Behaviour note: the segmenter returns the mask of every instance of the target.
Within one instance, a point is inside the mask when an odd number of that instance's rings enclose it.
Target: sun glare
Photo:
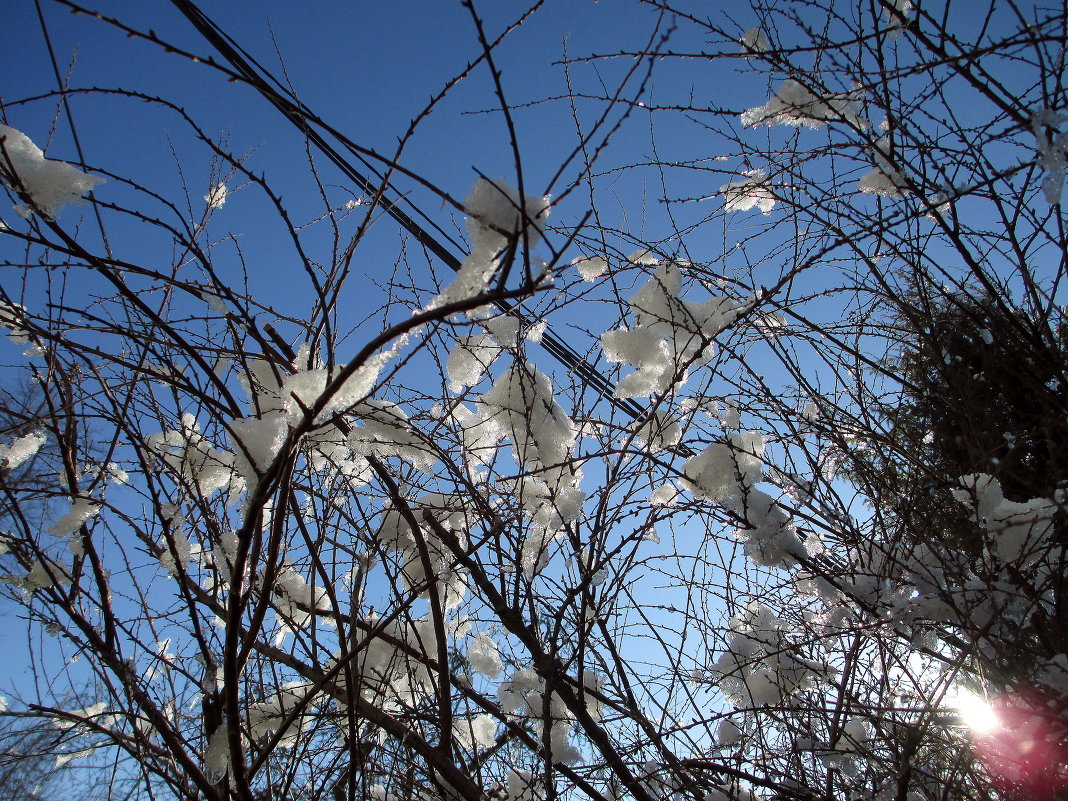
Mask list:
[[[985,733],[993,731],[1000,723],[998,716],[988,699],[969,690],[959,689],[946,699],[950,706],[958,711],[964,724],[973,731],[979,733]]]

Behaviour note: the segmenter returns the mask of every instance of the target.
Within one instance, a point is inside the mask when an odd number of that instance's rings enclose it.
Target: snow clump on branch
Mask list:
[[[0,170],[6,183],[13,188],[21,188],[30,198],[34,206],[49,217],[54,217],[63,206],[69,204],[80,204],[83,195],[105,181],[102,177],[90,175],[68,163],[45,158],[43,152],[24,133],[5,125],[0,125]],[[21,217],[28,218],[34,209],[19,205],[14,209]]]
[[[783,125],[794,127],[804,126],[815,129],[821,128],[829,122],[843,122],[860,129],[867,128],[867,122],[860,117],[857,110],[857,104],[864,94],[862,88],[846,93],[819,96],[794,79],[785,79],[776,93],[765,105],[749,109],[740,116],[744,127]]]
[[[467,225],[472,247],[470,255],[465,259],[452,282],[430,302],[428,310],[465,300],[484,292],[501,265],[500,260],[512,244],[531,247],[543,237],[545,223],[550,211],[550,197],[526,196],[521,201],[518,193],[502,179],[491,181],[479,178],[463,204],[468,214]]]
[[[744,211],[757,208],[765,215],[769,215],[777,201],[773,193],[768,187],[768,174],[766,169],[756,169],[743,172],[743,179],[726,184],[720,188],[720,193],[725,197],[725,212]]]

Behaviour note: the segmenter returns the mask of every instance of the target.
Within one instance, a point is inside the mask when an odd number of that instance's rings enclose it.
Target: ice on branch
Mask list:
[[[102,177],[90,175],[68,163],[45,158],[43,153],[24,133],[5,125],[0,125],[0,168],[5,183],[14,188],[20,188],[28,195],[36,209],[51,217],[55,217],[59,210],[67,204],[80,204],[83,195],[105,181]],[[21,216],[28,218],[34,209],[16,205],[15,210]]]
[[[58,560],[36,560],[22,582],[23,589],[31,593],[38,589],[48,589],[58,584],[62,586],[69,586],[71,582],[70,568]]]
[[[364,650],[357,658],[357,678],[360,683],[359,691],[364,698],[388,712],[414,707],[435,692],[435,679],[426,663],[432,658],[427,654],[436,654],[437,639],[433,622],[428,617],[413,621],[392,620],[375,629],[382,635],[369,639]]]
[[[55,537],[66,537],[72,534],[100,512],[103,504],[90,498],[79,497],[74,499],[69,510],[48,529],[48,533]]]
[[[750,55],[766,52],[770,49],[770,43],[766,35],[762,29],[757,26],[753,26],[744,33],[740,40],[743,53]]]
[[[232,452],[217,448],[203,436],[193,415],[186,414],[181,417],[181,427],[148,436],[145,442],[147,449],[152,456],[182,479],[182,488],[191,495],[205,498],[222,489],[227,489],[231,492],[239,492],[243,483],[237,473],[237,462]]]
[[[472,670],[486,676],[491,679],[496,679],[502,668],[502,664],[496,642],[487,634],[481,632],[476,634],[473,643],[468,647],[467,658]]]
[[[29,331],[26,327],[24,321],[26,312],[24,307],[18,304],[10,303],[0,299],[0,328],[7,329],[9,338],[16,345],[26,345],[29,341]]]
[[[184,570],[189,564],[201,556],[202,549],[198,543],[191,543],[184,531],[184,517],[176,512],[167,522],[167,529],[160,544],[161,550],[159,559],[161,567],[172,576],[179,576],[179,566]]]
[[[289,563],[282,565],[274,581],[275,605],[281,620],[275,639],[276,646],[281,643],[289,632],[297,632],[307,624],[316,612],[329,612],[332,607],[327,589],[319,583],[313,586]]]
[[[224,182],[219,182],[214,184],[208,194],[203,197],[209,209],[218,209],[223,207],[227,201],[230,191]]]
[[[1020,566],[1032,564],[1053,545],[1053,519],[1059,506],[1049,499],[1035,498],[1025,502],[1016,502],[1005,499],[999,481],[986,474],[969,474],[960,479],[961,489],[954,490],[954,496],[960,502],[973,506],[980,524],[986,532],[991,552],[1003,563]]]
[[[872,151],[872,158],[876,166],[858,182],[858,190],[867,194],[874,194],[882,197],[893,198],[899,197],[908,190],[907,182],[902,173],[893,166],[890,160],[891,150],[889,137],[882,137],[876,143]]]
[[[796,557],[808,554],[791,521],[789,513],[768,494],[756,488],[756,484],[763,480],[764,437],[758,432],[749,431],[728,435],[725,441],[714,443],[685,463],[683,470],[687,486],[697,497],[709,498],[744,521],[735,534],[745,542],[745,553],[756,564],[772,567],[789,567],[796,563]]]
[[[1052,205],[1059,204],[1068,165],[1068,132],[1059,131],[1059,126],[1065,120],[1064,116],[1048,108],[1044,108],[1034,113],[1031,119],[1032,130],[1036,138],[1037,160],[1038,166],[1045,172],[1042,187],[1046,200]]]
[[[914,8],[914,4],[913,0],[890,0],[889,7],[884,9],[885,16],[887,24],[887,31],[890,39],[894,40],[899,38],[902,32],[908,24],[910,15]]]
[[[498,689],[498,699],[502,709],[506,714],[515,715],[523,714],[532,720],[536,728],[543,731],[548,724],[551,756],[556,761],[571,763],[579,760],[581,755],[576,748],[569,743],[569,737],[573,727],[573,715],[558,694],[552,692],[547,700],[545,683],[531,667],[516,671],[509,679],[502,682]]]
[[[457,565],[451,545],[462,548],[466,545],[468,522],[466,509],[469,502],[457,496],[440,493],[428,493],[407,503],[407,511],[402,507],[389,507],[383,515],[378,534],[380,545],[388,553],[397,555],[401,564],[401,575],[407,587],[420,590],[419,597],[430,598],[432,584],[444,608],[453,609],[461,603],[467,591],[467,573]],[[451,542],[442,541],[441,532],[445,532]],[[413,531],[411,524],[413,519],[418,528]],[[433,519],[435,526],[427,522],[428,517]]]
[[[209,783],[216,784],[225,777],[230,767],[229,726],[223,722],[211,735],[204,753],[204,772]]]
[[[460,393],[464,388],[478,383],[503,350],[490,334],[478,333],[459,338],[456,344],[449,352],[447,362],[447,372],[450,383],[450,391]]]
[[[826,667],[803,656],[790,628],[765,605],[753,600],[731,622],[731,633],[726,650],[720,656],[711,672],[716,676],[721,690],[737,708],[779,706],[797,691],[811,685],[828,673]]]
[[[497,378],[490,390],[480,397],[480,402],[485,408],[484,418],[501,427],[512,440],[517,460],[532,465],[548,466],[559,465],[566,460],[575,441],[576,431],[574,424],[555,399],[550,378],[532,364],[517,363]]]
[[[42,432],[32,432],[16,439],[9,445],[0,445],[0,468],[10,470],[16,469],[38,452],[47,439]]]
[[[757,208],[765,215],[770,214],[776,202],[776,198],[768,185],[768,174],[766,169],[756,169],[743,172],[743,180],[727,183],[720,188],[720,192],[725,198],[725,211],[729,212],[738,211],[744,211]]]
[[[616,386],[615,396],[623,398],[647,397],[655,393],[663,393],[671,386],[681,386],[687,379],[686,367],[707,352],[712,340],[738,316],[739,306],[728,297],[714,297],[702,303],[681,299],[681,275],[675,262],[666,261],[659,264],[647,283],[636,292],[629,303],[636,325],[607,332],[601,336],[602,349],[608,361],[632,366],[637,370],[623,377]]]
[[[492,181],[479,178],[463,204],[468,214],[467,225],[472,249],[451,283],[430,302],[429,309],[471,298],[485,291],[500,266],[500,259],[514,242],[521,247],[532,247],[541,239],[550,209],[549,197],[526,196],[520,201],[519,195],[503,178]]]
[[[780,124],[795,127],[821,128],[829,122],[843,122],[857,128],[867,128],[867,122],[858,115],[858,103],[865,94],[861,88],[847,93],[819,96],[794,79],[786,79],[780,86],[776,94],[763,106],[751,108],[741,115],[741,123],[747,127],[762,125],[772,126]]]
[[[305,681],[291,681],[282,684],[267,701],[250,704],[248,710],[249,735],[252,740],[258,741],[276,733],[283,725],[282,735],[278,743],[281,748],[290,748],[297,744],[300,735],[314,719],[308,714],[293,714],[298,707],[314,689],[314,685]],[[307,704],[303,709],[307,713]]]
[[[607,271],[609,266],[607,260],[600,256],[595,256],[591,257],[580,257],[572,261],[572,266],[576,267],[584,281],[589,282],[593,282]]]
[[[473,752],[483,748],[487,748],[495,744],[496,738],[497,721],[491,714],[482,714],[468,718],[457,718],[454,722],[454,738],[464,749]]]
[[[436,462],[438,457],[423,442],[412,426],[407,415],[400,406],[391,402],[372,399],[367,399],[354,410],[359,427],[353,429],[349,437],[349,445],[356,454],[369,454],[382,458],[398,458],[408,462],[422,471],[428,471]]]
[[[90,722],[98,726],[112,726],[120,720],[119,716],[115,714],[104,714],[108,706],[106,702],[100,701],[83,709],[66,711],[63,715],[58,715],[52,718],[52,724],[57,728],[64,731],[69,730],[84,722]]]

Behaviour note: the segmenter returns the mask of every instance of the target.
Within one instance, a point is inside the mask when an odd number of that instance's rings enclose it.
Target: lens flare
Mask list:
[[[992,704],[984,697],[967,689],[958,689],[947,698],[950,706],[958,711],[964,725],[974,732],[979,733],[991,733],[1000,726],[1000,719]]]

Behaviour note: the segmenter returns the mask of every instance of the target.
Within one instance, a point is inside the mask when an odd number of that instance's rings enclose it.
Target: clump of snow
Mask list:
[[[0,298],[0,327],[9,330],[9,338],[15,345],[26,345],[29,341],[29,331],[24,325],[25,308],[19,304],[9,303]]]
[[[631,427],[637,440],[645,443],[653,450],[666,450],[672,448],[680,442],[682,434],[682,429],[679,421],[669,416],[666,412],[656,411],[643,423],[636,423]]]
[[[280,644],[289,632],[299,631],[312,617],[316,612],[324,612],[332,609],[327,589],[320,584],[313,587],[291,564],[285,563],[278,572],[274,583],[275,605],[281,620],[275,639],[276,644]]]
[[[467,516],[464,501],[456,496],[439,493],[428,493],[407,503],[418,525],[418,531],[413,531],[406,515],[398,508],[387,508],[382,518],[378,533],[378,539],[385,551],[397,555],[401,564],[401,574],[406,586],[420,589],[419,597],[428,598],[433,584],[444,608],[453,609],[461,603],[467,591],[467,572],[456,565],[452,550],[438,535],[438,529],[449,532],[461,546],[466,542]],[[438,526],[422,525],[427,516],[431,516]]]
[[[764,215],[769,215],[776,203],[776,199],[768,185],[768,174],[766,169],[756,169],[743,172],[743,179],[725,184],[720,189],[720,193],[725,197],[725,212],[744,211],[757,207]]]
[[[744,33],[740,40],[742,51],[748,55],[753,55],[770,50],[770,43],[764,31],[759,26],[753,26]]]
[[[913,0],[890,0],[890,7],[884,9],[887,25],[887,31],[890,39],[894,40],[900,37],[901,33],[908,24],[910,15],[914,8],[914,4]]]
[[[198,423],[192,414],[184,414],[181,419],[181,427],[146,437],[146,446],[149,452],[183,479],[183,488],[201,497],[208,497],[221,489],[227,488],[233,493],[241,490],[241,480],[238,476],[235,456],[232,452],[216,448],[200,431]]]
[[[90,175],[68,163],[45,158],[44,154],[24,133],[5,125],[0,125],[0,168],[6,183],[14,188],[20,186],[28,194],[34,206],[48,216],[54,217],[65,204],[80,204],[83,195],[105,181],[102,177]],[[29,217],[33,210],[23,206],[16,206],[16,212],[25,217]]]
[[[14,470],[37,453],[46,440],[46,436],[40,432],[32,432],[16,439],[9,445],[0,445],[0,467],[9,470]]]
[[[72,534],[101,511],[102,505],[99,501],[83,497],[73,499],[70,509],[48,529],[48,533],[55,537],[66,537]]]
[[[720,504],[727,504],[744,493],[762,479],[764,439],[757,431],[729,435],[724,442],[713,443],[700,453],[688,459],[684,466],[684,474],[693,492],[699,497],[706,497]]]
[[[284,417],[272,415],[265,417],[250,417],[232,420],[229,424],[229,438],[234,449],[235,463],[237,470],[250,486],[255,484],[260,476],[271,466],[279,454],[288,432],[288,424]]]
[[[278,740],[278,745],[283,748],[290,748],[296,745],[299,736],[312,722],[312,717],[307,714],[292,714],[315,686],[307,681],[291,681],[283,684],[274,691],[269,699],[248,705],[249,735],[255,742],[275,733],[284,726],[282,737]],[[306,705],[303,712],[307,712]]]
[[[228,198],[230,191],[226,184],[220,181],[214,184],[207,195],[203,197],[209,209],[218,209],[224,206]]]
[[[495,718],[489,714],[482,714],[467,718],[457,718],[454,722],[454,737],[461,746],[467,750],[473,752],[483,748],[487,748],[495,744],[497,723]]]
[[[467,223],[472,249],[450,284],[430,302],[429,309],[471,298],[484,291],[499,267],[499,258],[513,240],[532,246],[541,239],[550,209],[549,197],[525,196],[521,201],[517,192],[503,178],[492,181],[479,178],[464,203],[468,216]]]
[[[764,604],[753,600],[732,620],[730,626],[732,632],[725,651],[721,654],[712,670],[726,696],[739,708],[754,706],[777,706],[796,691],[812,684],[827,672],[825,667],[802,656],[791,629]]]
[[[452,392],[461,392],[464,388],[478,383],[487,372],[492,364],[502,352],[502,349],[488,333],[473,334],[459,338],[456,344],[449,352],[446,366]]]
[[[746,524],[735,533],[745,541],[745,553],[756,564],[772,567],[790,567],[796,563],[796,558],[807,552],[790,519],[790,515],[775,499],[755,486],[763,477],[764,437],[758,432],[742,432],[729,435],[725,441],[714,443],[685,462],[683,470],[687,487],[697,496],[711,499],[744,520]]]
[[[980,524],[987,533],[992,551],[1003,563],[1025,565],[1034,562],[1049,546],[1053,531],[1053,519],[1059,506],[1049,499],[1035,498],[1025,502],[1016,502],[1005,499],[999,481],[988,474],[970,474],[959,479],[962,489],[955,490],[953,494],[958,501],[973,506]]]
[[[607,260],[600,256],[594,256],[590,257],[580,257],[572,261],[572,266],[576,267],[584,281],[589,282],[593,282],[607,271],[609,266]]]
[[[901,172],[894,167],[890,160],[891,150],[889,137],[882,137],[876,143],[871,152],[875,167],[858,182],[858,190],[864,193],[877,195],[882,197],[895,198],[899,197],[908,190],[907,182]]]
[[[229,734],[229,726],[224,722],[211,735],[204,753],[204,769],[205,775],[210,784],[217,784],[225,777],[230,767]]]
[[[804,85],[793,79],[785,79],[775,94],[764,106],[751,108],[741,115],[741,123],[747,127],[762,125],[772,126],[779,124],[795,127],[805,126],[813,129],[820,128],[829,122],[843,122],[858,128],[864,128],[868,125],[858,114],[858,102],[863,96],[862,89],[846,93],[821,96],[814,93]]]
[[[1042,189],[1046,199],[1052,205],[1059,204],[1068,165],[1068,132],[1058,131],[1060,124],[1065,120],[1064,116],[1048,108],[1043,108],[1033,114],[1031,120],[1031,127],[1036,138],[1037,164],[1045,173],[1042,184]]]
[[[487,410],[483,417],[500,425],[512,440],[517,459],[533,465],[550,466],[564,463],[575,440],[576,432],[574,424],[554,397],[550,378],[531,363],[521,364],[517,363],[497,378],[490,390],[479,399]]]
[[[674,505],[678,498],[679,493],[675,486],[669,483],[665,483],[653,491],[650,498],[650,505],[656,507],[668,507]]]
[[[161,567],[172,576],[179,576],[179,565],[184,571],[189,563],[199,558],[202,550],[200,544],[191,542],[185,533],[185,525],[184,516],[176,510],[174,514],[168,518],[166,532],[162,538],[160,555],[159,559]]]
[[[486,676],[491,679],[496,679],[502,668],[502,664],[496,642],[487,634],[480,632],[475,637],[467,652],[467,658],[472,670]]]
[[[717,728],[716,740],[719,745],[724,746],[728,746],[736,744],[742,738],[742,730],[731,720],[726,718],[722,720]]]
[[[704,302],[696,302],[680,299],[681,277],[678,264],[672,261],[659,262],[654,273],[629,301],[636,325],[607,332],[601,336],[602,349],[608,361],[627,364],[636,368],[636,372],[624,376],[617,385],[615,395],[622,398],[647,397],[652,394],[665,392],[669,386],[683,383],[687,377],[686,366],[695,361],[710,346],[711,340],[738,316],[738,305],[728,297],[714,297]]]
[[[22,582],[22,588],[31,593],[38,589],[47,589],[57,585],[68,586],[71,582],[70,567],[57,560],[48,560],[47,563],[41,560],[36,560]]]

